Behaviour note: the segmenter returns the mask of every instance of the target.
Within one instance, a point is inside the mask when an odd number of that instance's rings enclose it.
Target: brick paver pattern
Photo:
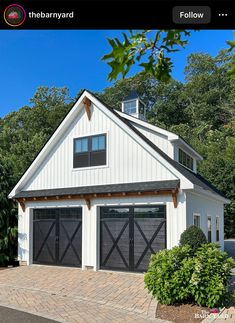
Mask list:
[[[143,274],[132,274],[128,273],[83,271],[76,268],[41,266],[23,266],[21,267],[8,269],[0,271],[0,304],[47,317],[63,322],[87,322],[91,323],[100,322],[104,323],[109,322],[164,322],[153,318],[156,308],[156,303],[147,292],[144,287]]]

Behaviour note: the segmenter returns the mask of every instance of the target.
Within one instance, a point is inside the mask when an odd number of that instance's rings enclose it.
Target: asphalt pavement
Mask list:
[[[45,323],[55,323],[56,321],[40,317],[41,316],[38,316],[30,314],[24,312],[9,308],[0,306],[0,323]]]

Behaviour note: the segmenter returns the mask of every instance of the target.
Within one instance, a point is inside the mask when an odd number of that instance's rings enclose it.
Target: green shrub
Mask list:
[[[195,251],[203,244],[207,243],[207,240],[205,235],[201,229],[194,225],[189,227],[181,234],[180,241],[180,245],[184,246],[185,245],[190,245],[194,252]]]
[[[148,270],[144,278],[145,286],[160,303],[168,305],[177,303],[190,302],[195,302],[199,305],[209,307],[222,306],[228,298],[228,291],[229,281],[231,277],[231,270],[235,265],[235,261],[228,257],[227,253],[220,250],[218,244],[214,243],[207,243],[199,247],[195,253],[189,245],[175,247],[170,250],[162,250],[152,256],[150,262]]]
[[[175,247],[170,250],[165,249],[160,251],[152,256],[150,262],[149,266],[148,271],[145,275],[144,279],[146,287],[159,302],[167,305],[184,301],[190,299],[190,281],[194,267],[194,260],[192,257],[192,250],[190,246],[184,246],[180,247]]]
[[[197,251],[195,255],[195,266],[190,283],[191,293],[198,305],[211,307],[223,305],[228,295],[228,291],[229,283],[231,276],[231,270],[235,265],[235,261],[231,258],[229,258],[226,252],[219,251],[219,245],[215,243],[211,243],[202,245]]]

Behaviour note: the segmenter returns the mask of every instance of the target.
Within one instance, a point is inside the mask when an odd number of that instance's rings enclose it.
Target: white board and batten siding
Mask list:
[[[187,222],[187,226],[193,225],[193,215],[195,214],[200,215],[200,226],[207,238],[208,234],[208,229],[207,222],[208,216],[211,217],[212,223],[212,228],[211,232],[212,238],[212,242],[219,242],[216,239],[216,217],[219,217],[219,223],[220,227],[219,236],[220,238],[219,243],[223,251],[224,247],[224,203],[218,200],[213,199],[194,192],[186,192],[186,206]]]
[[[70,125],[62,137],[39,167],[36,173],[30,179],[28,183],[24,186],[23,190],[35,190],[82,186],[139,182],[159,180],[169,180],[177,178],[167,167],[158,161],[129,135],[99,109],[93,106],[91,120],[89,121],[83,108]],[[106,132],[107,140],[107,165],[103,166],[73,169],[73,139],[91,135],[101,134]]]
[[[133,123],[134,126],[144,135],[158,147],[166,154],[173,159],[174,159],[174,145],[169,141],[167,136],[163,134],[159,133],[155,134],[157,133],[153,131],[152,130],[137,124],[138,123]]]

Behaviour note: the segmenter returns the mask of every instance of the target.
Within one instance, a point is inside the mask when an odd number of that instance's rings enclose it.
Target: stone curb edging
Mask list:
[[[157,300],[152,297],[151,300],[151,301],[148,308],[147,315],[149,318],[154,319],[156,318],[156,312],[158,303]]]

